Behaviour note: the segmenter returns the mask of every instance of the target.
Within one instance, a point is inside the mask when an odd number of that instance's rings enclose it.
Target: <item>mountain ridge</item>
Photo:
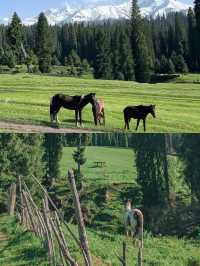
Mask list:
[[[124,19],[129,19],[131,12],[131,6],[132,0],[84,0],[80,1],[78,6],[76,0],[71,0],[69,5],[68,1],[63,8],[51,8],[44,12],[46,16],[48,21],[51,25],[67,23],[82,22],[99,21],[113,19],[111,20]],[[171,12],[186,12],[191,5],[186,4],[178,0],[139,0],[138,4],[140,8],[141,14],[142,16],[155,17],[159,15],[165,15]],[[32,25],[37,22],[38,16],[34,17],[23,19],[23,25]],[[5,18],[3,22],[7,23],[9,19]]]

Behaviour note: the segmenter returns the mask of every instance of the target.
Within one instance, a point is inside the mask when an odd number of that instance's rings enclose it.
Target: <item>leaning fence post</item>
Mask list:
[[[123,245],[123,266],[126,266],[126,243],[124,240]]]
[[[47,240],[48,252],[49,262],[50,260],[50,265],[54,265],[55,263],[55,256],[53,240],[52,235],[52,227],[50,221],[50,211],[49,207],[48,200],[47,196],[45,195],[44,199],[42,200],[43,204],[43,212],[44,220],[46,225],[47,231],[47,236],[46,234]]]
[[[82,248],[84,250],[86,257],[86,259],[84,256],[85,264],[85,265],[90,266],[92,266],[92,260],[89,248],[89,246],[86,231],[84,221],[80,203],[79,197],[76,186],[74,174],[73,170],[69,170],[68,174],[68,178],[71,190],[73,197],[74,205],[75,209],[75,213],[79,231],[79,236]]]
[[[139,243],[138,258],[138,266],[142,266],[143,264],[143,240],[144,224],[144,220],[143,213],[138,209],[133,209],[134,212],[136,212],[139,218],[139,230],[138,234],[139,238]]]
[[[12,183],[10,187],[9,196],[8,211],[9,215],[12,215],[10,216],[14,215],[16,203],[16,184],[14,183]]]
[[[19,175],[18,180],[19,191],[20,201],[20,210],[21,208],[20,217],[20,222],[21,224],[25,224],[25,215],[24,204],[22,192],[22,185],[21,178]]]

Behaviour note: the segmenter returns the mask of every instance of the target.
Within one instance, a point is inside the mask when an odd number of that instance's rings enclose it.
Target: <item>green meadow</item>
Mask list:
[[[123,183],[132,184],[136,176],[136,168],[132,166],[134,166],[134,153],[132,149],[121,148],[105,147],[87,147],[85,153],[85,157],[88,159],[81,169],[84,175],[85,184],[88,186],[99,186],[100,184],[105,185],[112,185],[113,183],[118,184]],[[73,159],[72,154],[77,148],[69,147],[64,148],[62,159],[60,163],[61,171],[61,175],[64,176],[66,175],[66,169],[76,168],[77,166]],[[95,162],[104,162],[107,164],[103,167],[97,167]]]
[[[146,84],[141,84],[133,82],[85,79],[62,77],[57,77],[40,75],[18,74],[0,74],[0,120],[17,123],[25,123],[29,124],[50,126],[49,107],[50,97],[57,93],[62,93],[72,95],[79,95],[86,94],[90,92],[96,92],[97,98],[104,99],[106,108],[106,127],[94,127],[93,120],[90,104],[83,110],[83,118],[85,128],[109,131],[112,130],[123,130],[124,125],[123,116],[123,108],[128,105],[151,104],[156,104],[156,120],[149,115],[147,123],[147,132],[199,132],[200,128],[199,112],[200,100],[200,85],[199,83],[200,75],[196,74],[182,76],[175,81],[168,83]],[[68,110],[62,109],[59,116],[61,123],[60,127],[70,128],[74,128],[74,112]],[[131,130],[134,131],[135,127],[135,121],[131,122]],[[139,129],[139,133],[143,131],[142,124]]]
[[[21,226],[19,224],[15,218],[9,217],[4,215],[0,215],[0,265],[3,266],[37,266],[35,265],[45,266],[49,265],[47,261],[47,254],[44,249],[41,240]],[[182,239],[178,239],[174,237],[161,237],[163,236],[156,237],[146,234],[144,242],[144,249],[143,253],[144,257],[144,266],[200,266],[200,257],[199,250],[200,242],[198,241]],[[122,250],[122,243],[125,238],[123,235],[107,233],[102,231],[95,231],[88,228],[87,230],[89,242],[93,260],[94,266],[120,266],[121,264],[116,255],[117,254],[121,256]],[[137,257],[137,249],[133,244],[130,239],[126,239],[128,247],[127,250],[127,265],[136,265]],[[81,256],[74,243],[68,238],[70,249],[80,265],[84,265]],[[75,226],[71,225],[71,229],[75,233],[77,233]],[[67,232],[64,233],[68,236]]]

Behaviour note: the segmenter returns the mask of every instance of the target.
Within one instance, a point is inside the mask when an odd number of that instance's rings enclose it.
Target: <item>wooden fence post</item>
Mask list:
[[[86,257],[86,259],[84,256],[85,264],[85,265],[90,266],[92,266],[92,260],[89,248],[85,226],[82,212],[80,203],[79,196],[77,190],[75,181],[74,174],[73,170],[69,170],[68,174],[68,178],[71,190],[73,197],[74,205],[75,209],[75,213],[79,231],[79,236],[82,248],[84,250]]]
[[[48,203],[48,199],[45,195],[45,198],[43,200],[43,210],[44,220],[46,225],[47,231],[47,239],[48,253],[50,264],[50,265],[54,265],[55,263],[54,264],[55,255],[53,242],[52,231],[52,227],[50,221],[51,218],[48,216],[50,216],[50,212]]]
[[[15,212],[16,200],[16,184],[14,183],[12,183],[10,187],[9,196],[8,207],[8,211],[9,215],[13,216]]]
[[[63,262],[63,258],[67,264],[71,266],[78,266],[78,264],[71,255],[68,248],[67,244],[65,240],[64,235],[62,231],[59,219],[55,211],[55,224],[53,220],[54,219],[50,219],[51,226],[54,232],[54,234],[57,240],[59,247],[60,253],[60,257]]]
[[[22,192],[22,185],[21,178],[19,175],[18,180],[19,191],[20,203],[20,222],[21,224],[25,224],[25,215],[24,204]]]
[[[123,266],[126,266],[126,243],[127,242],[123,241]]]
[[[144,248],[140,247],[139,246],[138,257],[138,266],[143,266],[143,258],[142,249]]]

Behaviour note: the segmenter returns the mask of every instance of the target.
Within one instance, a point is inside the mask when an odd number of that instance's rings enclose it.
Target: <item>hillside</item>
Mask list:
[[[9,217],[4,215],[0,215],[0,265],[3,266],[37,266],[35,265],[45,266],[49,265],[47,261],[47,255],[39,239],[19,225],[15,218]],[[146,235],[144,245],[145,245],[144,254],[144,266],[150,265],[163,266],[176,266],[180,265],[183,266],[200,265],[200,261],[199,248],[200,242],[191,240],[179,239],[172,237],[153,237],[149,235]],[[116,255],[121,253],[122,242],[124,238],[122,235],[116,234],[111,234],[100,231],[96,231],[87,229],[93,259],[96,266],[119,266],[120,264]],[[127,259],[128,265],[131,265],[137,257],[137,249],[133,246],[131,241],[128,241]],[[73,252],[76,258],[81,262],[80,255],[70,242],[70,249],[73,248]],[[75,232],[76,231],[75,227],[71,225],[71,229]],[[6,236],[3,241],[2,235]]]

